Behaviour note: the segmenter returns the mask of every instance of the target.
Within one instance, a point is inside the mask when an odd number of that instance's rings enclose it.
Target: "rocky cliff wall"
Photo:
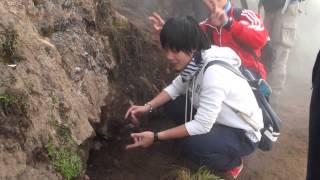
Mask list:
[[[142,103],[149,99],[165,85],[169,71],[160,54],[158,45],[150,40],[149,35],[139,30],[125,18],[112,9],[110,1],[106,0],[1,0],[0,5],[0,133],[0,179],[71,179],[75,177],[83,177],[91,139],[98,134],[102,135],[106,138],[112,138],[117,132],[110,133],[110,124],[120,126],[126,123],[123,118],[124,112],[131,102]]]

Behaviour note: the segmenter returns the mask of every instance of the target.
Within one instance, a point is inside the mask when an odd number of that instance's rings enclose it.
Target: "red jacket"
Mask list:
[[[241,47],[241,43],[245,44],[253,49],[258,57],[262,56],[261,55],[261,49],[266,43],[268,39],[268,34],[267,30],[264,26],[261,16],[250,10],[243,9],[240,16],[240,20],[235,20],[233,12],[232,8],[228,15],[233,18],[233,22],[231,28],[221,28],[210,25],[208,19],[200,23],[201,30],[207,31],[207,28],[213,28],[212,33],[213,40],[214,44],[218,46],[229,47],[233,49],[237,53],[241,59],[244,66],[257,72],[261,75],[263,79],[266,79],[266,72],[264,67],[262,63],[256,60],[252,54],[247,50]]]

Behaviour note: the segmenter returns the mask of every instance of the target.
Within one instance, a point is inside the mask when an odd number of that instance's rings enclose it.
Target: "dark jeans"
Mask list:
[[[229,127],[222,125],[214,124],[210,132],[206,134],[191,136],[179,140],[188,158],[198,164],[207,166],[208,168],[219,171],[224,171],[229,170],[241,164],[241,157],[248,155],[255,150],[256,146],[245,134],[244,130]],[[171,101],[165,105],[165,109],[168,116],[174,120],[177,125],[183,124],[184,120],[185,96],[179,96],[175,101]],[[191,109],[189,105],[188,113]],[[194,111],[193,116],[195,113],[195,109],[192,110]]]
[[[320,168],[319,170],[320,164],[320,144],[319,140],[320,134],[320,113],[319,109],[320,105],[320,52],[319,50],[315,65],[314,66],[312,76],[312,81],[313,89],[310,106],[309,127],[309,135],[308,156],[307,176],[307,180],[319,180],[320,178]]]

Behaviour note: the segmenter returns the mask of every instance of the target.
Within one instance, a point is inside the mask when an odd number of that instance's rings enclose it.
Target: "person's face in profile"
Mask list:
[[[189,54],[185,52],[181,51],[178,52],[170,49],[166,49],[165,52],[167,58],[171,66],[177,71],[181,71],[187,66],[190,61],[192,57],[192,54]]]

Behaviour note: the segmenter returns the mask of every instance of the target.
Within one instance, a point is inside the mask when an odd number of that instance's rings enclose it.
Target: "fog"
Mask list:
[[[300,8],[302,12],[298,19],[298,28],[296,36],[296,40],[294,46],[291,51],[289,60],[288,61],[288,80],[293,80],[289,82],[310,82],[312,68],[317,54],[319,50],[320,46],[320,36],[317,35],[317,32],[320,32],[320,23],[318,23],[320,7],[320,1],[314,0],[307,0],[302,3],[301,4]],[[258,11],[257,0],[248,0],[249,8]],[[235,0],[233,1],[236,6],[240,6],[240,0]],[[263,10],[261,10],[261,14],[263,15]]]
[[[320,47],[320,37],[318,34],[320,31],[319,15],[320,7],[320,1],[314,0],[308,0],[302,7],[303,13],[300,15],[298,25],[297,38],[294,46],[290,55],[290,58],[288,63],[289,67],[288,68],[290,77],[296,78],[298,80],[305,80],[310,81],[311,73],[312,69],[315,59]]]

